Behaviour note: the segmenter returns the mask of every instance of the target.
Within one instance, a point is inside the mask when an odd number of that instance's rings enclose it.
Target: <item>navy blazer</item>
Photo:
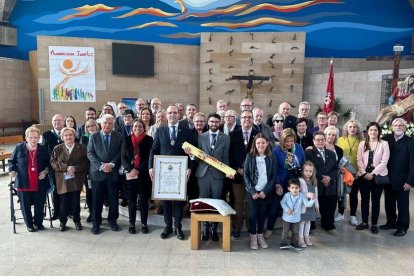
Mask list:
[[[89,142],[87,148],[87,154],[90,161],[90,167],[89,176],[92,181],[104,181],[106,177],[109,177],[111,181],[118,181],[118,169],[121,163],[121,158],[125,151],[125,144],[123,135],[116,131],[112,131],[111,134],[109,149],[108,153],[106,152],[102,135],[102,131],[99,131],[90,135]],[[112,163],[115,165],[111,172],[107,173],[100,171],[101,162],[106,163]]]
[[[13,171],[17,172],[15,184],[15,188],[29,188],[28,165],[28,157],[27,142],[23,142],[16,145],[16,147],[11,156],[8,163],[9,165],[9,172]],[[37,168],[39,173],[47,168],[51,169],[50,162],[50,156],[48,151],[46,147],[39,144],[36,157],[37,163]],[[49,177],[45,177],[43,180],[39,180],[38,187],[42,190],[46,190],[50,188]]]
[[[316,169],[316,176],[318,184],[318,194],[324,196],[332,196],[337,194],[337,183],[336,183],[338,171],[336,157],[334,152],[325,148],[324,152],[325,154],[325,162],[317,149],[314,145],[313,148],[305,151],[305,157],[307,161],[311,161],[314,165]],[[331,177],[330,183],[326,188],[321,182],[323,175]]]
[[[148,166],[149,170],[153,168],[154,156],[157,155],[166,155],[187,156],[182,147],[182,143],[187,142],[198,148],[197,137],[195,133],[190,130],[190,129],[178,126],[176,140],[174,145],[172,147],[170,137],[169,124],[160,126],[154,136],[154,141],[151,149],[149,161]],[[189,158],[188,162],[188,167],[193,171],[194,166],[194,162]]]
[[[230,134],[230,141],[229,160],[230,166],[237,171],[239,168],[243,168],[243,164],[246,158],[246,156],[250,151],[254,138],[259,132],[253,127],[250,135],[248,144],[246,149],[244,143],[243,130],[240,126],[240,128],[233,130]],[[243,183],[243,176],[238,173],[237,172],[234,181],[236,183]]]

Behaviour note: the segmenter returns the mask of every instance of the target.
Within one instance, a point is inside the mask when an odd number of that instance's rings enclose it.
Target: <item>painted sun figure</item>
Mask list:
[[[58,71],[64,76],[63,80],[58,84],[57,83],[56,89],[59,90],[60,88],[64,88],[69,79],[82,75],[86,75],[89,71],[88,65],[84,68],[80,70],[79,71],[80,63],[79,61],[75,67],[74,66],[73,61],[69,59],[67,59],[63,61],[61,65],[59,65]]]

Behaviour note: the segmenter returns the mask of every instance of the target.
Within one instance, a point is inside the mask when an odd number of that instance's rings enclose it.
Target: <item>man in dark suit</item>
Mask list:
[[[337,200],[337,185],[336,181],[338,172],[335,153],[332,151],[326,149],[325,144],[326,139],[325,134],[321,131],[316,131],[313,136],[313,141],[314,145],[312,148],[305,151],[305,159],[312,162],[315,165],[318,191],[318,198],[321,217],[321,226],[327,231],[335,230],[334,218]]]
[[[55,114],[52,118],[52,123],[53,129],[44,133],[43,132],[42,143],[47,149],[50,157],[55,146],[62,143],[60,133],[64,126],[64,117],[60,114]],[[51,182],[55,185],[52,196],[53,208],[54,212],[53,213],[52,219],[55,220],[59,218],[60,210],[60,203],[59,196],[57,192],[56,185],[55,173],[53,169],[50,169],[49,174],[49,178]]]
[[[264,116],[264,112],[262,108],[258,107],[254,107],[252,113],[253,111],[253,127],[260,133],[261,133],[265,135],[269,141],[272,148],[275,146],[275,138],[270,127],[265,123],[263,121]]]
[[[102,220],[102,211],[104,199],[104,192],[107,191],[107,197],[109,205],[108,221],[113,232],[118,230],[117,220],[119,215],[118,208],[118,169],[121,163],[121,158],[125,149],[125,142],[122,134],[113,130],[115,118],[109,114],[104,114],[101,118],[101,131],[94,133],[90,137],[87,149],[88,151],[88,158],[90,162],[90,169],[89,176],[92,182],[93,204],[92,218],[93,224],[91,231],[94,234],[99,234]]]
[[[243,225],[243,220],[246,219],[246,226],[247,224],[247,207],[245,199],[246,198],[245,189],[243,183],[243,165],[246,155],[250,151],[254,137],[258,132],[253,126],[253,113],[249,110],[244,110],[241,114],[240,118],[241,120],[241,128],[235,130],[230,133],[230,141],[229,160],[230,166],[237,171],[237,173],[232,184],[232,188],[234,197],[234,208],[237,212],[233,220],[233,238],[237,240],[240,236],[240,231]]]
[[[88,107],[85,111],[85,121],[89,120],[87,119],[92,119],[96,120],[96,110],[92,107]],[[85,134],[85,124],[83,124],[77,127],[77,136],[80,141],[81,137]]]
[[[409,193],[411,188],[414,184],[414,140],[405,135],[406,127],[407,124],[403,118],[397,118],[392,123],[393,134],[386,135],[382,138],[389,143],[390,153],[390,157],[387,165],[391,183],[392,184],[384,185],[385,201],[385,207],[387,220],[386,224],[378,227],[383,230],[398,229],[394,232],[394,236],[400,237],[405,236],[409,227],[410,216],[409,209]],[[396,204],[398,209],[398,217],[396,210]]]
[[[295,125],[297,118],[294,116],[290,115],[291,105],[291,104],[287,102],[284,102],[280,104],[278,111],[279,114],[283,114],[282,115],[284,119],[284,123],[283,128],[291,128],[295,130]]]
[[[217,129],[219,128],[221,117],[216,113],[209,115],[208,119],[209,131],[203,133],[198,136],[198,145],[201,150],[218,160],[227,165],[229,165],[229,159],[230,137]],[[223,181],[225,177],[225,174],[203,161],[200,161],[196,173],[200,193],[199,194],[201,198],[207,198],[220,199],[222,194]],[[213,223],[213,226],[210,232],[210,223],[205,221],[201,237],[203,241],[207,241],[211,235],[211,239],[214,241],[218,241],[219,237],[217,233],[217,229],[218,223]],[[228,175],[230,179],[234,176]]]
[[[188,104],[186,107],[186,118],[180,121],[179,123],[179,127],[181,128],[185,128],[194,129],[194,120],[193,122],[194,117],[197,112],[197,106],[193,104]]]
[[[167,115],[168,125],[162,126],[159,127],[154,137],[153,145],[150,153],[149,164],[149,173],[153,182],[154,180],[154,174],[153,163],[155,155],[166,155],[185,156],[186,154],[182,148],[182,144],[187,141],[197,147],[197,141],[194,136],[188,128],[179,127],[178,120],[178,108],[172,105],[167,108]],[[183,232],[181,223],[183,214],[183,206],[185,202],[177,201],[163,201],[164,211],[164,221],[166,225],[164,230],[160,236],[162,239],[166,239],[172,232],[172,223],[173,209],[174,211],[174,221],[175,233],[178,239],[183,240],[185,237]],[[187,170],[187,181],[190,175],[193,165],[193,161],[189,159],[189,167]]]

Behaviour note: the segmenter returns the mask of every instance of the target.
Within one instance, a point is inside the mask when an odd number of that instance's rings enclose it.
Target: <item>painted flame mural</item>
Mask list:
[[[406,46],[404,54],[409,54],[411,47],[411,36],[414,32],[414,11],[408,0],[399,0],[389,1],[385,0],[369,1],[335,0],[281,0],[277,1],[243,0],[149,0],[143,1],[109,0],[98,3],[89,3],[80,0],[66,1],[38,0],[17,1],[9,22],[18,28],[18,47],[0,47],[0,56],[27,59],[29,50],[36,49],[36,35],[81,37],[198,45],[201,32],[267,32],[302,31],[307,33],[306,50],[306,57],[348,57],[359,58],[369,56],[392,55],[392,46],[397,43]]]

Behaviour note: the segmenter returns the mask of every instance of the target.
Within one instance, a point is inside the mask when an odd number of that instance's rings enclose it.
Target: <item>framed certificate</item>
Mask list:
[[[165,200],[182,201],[186,201],[187,190],[187,186],[186,175],[188,164],[188,156],[177,156],[155,155],[153,169],[154,167],[154,181],[152,191],[152,200]]]

